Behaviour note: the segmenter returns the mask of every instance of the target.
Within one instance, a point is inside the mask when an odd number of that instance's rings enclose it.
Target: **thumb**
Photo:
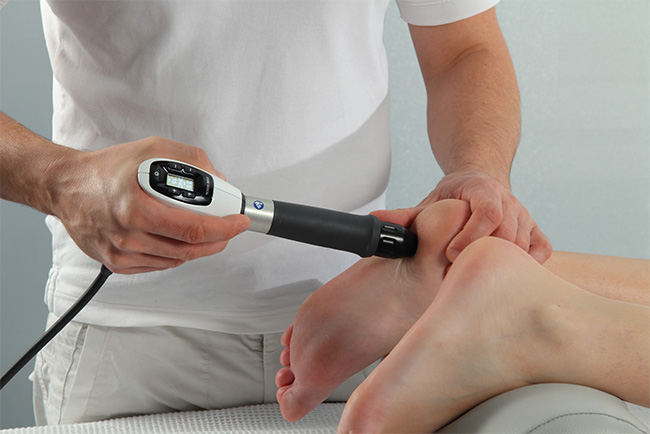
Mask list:
[[[417,215],[422,211],[421,207],[417,207],[400,209],[392,210],[381,210],[373,211],[371,214],[384,221],[397,224],[403,226],[407,228],[411,226]]]

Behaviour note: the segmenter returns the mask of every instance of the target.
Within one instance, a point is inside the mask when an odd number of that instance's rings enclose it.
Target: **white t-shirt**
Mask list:
[[[88,1],[42,0],[43,26],[54,72],[53,91],[53,141],[79,149],[92,150],[156,135],[204,148],[216,168],[245,194],[359,213],[383,207],[390,166],[387,63],[383,43],[383,25],[388,0],[279,0],[151,1],[129,0]],[[236,333],[260,333],[280,331],[290,324],[298,307],[308,295],[358,259],[354,255],[247,232],[233,240],[223,253],[184,264],[176,269],[133,276],[113,275],[76,320],[107,326],[182,326]],[[46,289],[46,301],[51,312],[61,315],[92,281],[101,266],[78,250],[57,218],[46,219],[53,236],[53,263]],[[499,0],[397,0],[404,20],[417,25],[436,25],[462,19],[493,7]]]

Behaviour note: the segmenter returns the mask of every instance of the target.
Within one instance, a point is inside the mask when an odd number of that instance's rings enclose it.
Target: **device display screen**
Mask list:
[[[192,179],[184,177],[171,174],[167,173],[166,185],[169,186],[179,188],[190,191],[194,191],[194,182]]]

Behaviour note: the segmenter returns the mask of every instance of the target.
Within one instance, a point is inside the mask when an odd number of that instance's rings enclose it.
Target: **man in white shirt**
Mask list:
[[[248,233],[249,220],[240,214],[217,219],[168,208],[145,194],[136,183],[139,162],[152,157],[171,158],[227,174],[231,183],[250,194],[359,213],[383,208],[390,164],[387,67],[382,38],[387,0],[259,1],[224,0],[216,2],[80,1],[42,0],[42,11],[46,40],[54,72],[53,141],[39,137],[1,113],[0,124],[2,198],[23,203],[44,212],[53,235],[53,263],[45,294],[52,322],[72,304],[97,273],[100,261],[117,273],[71,325],[39,356],[34,373],[37,423],[69,423],[124,415],[184,409],[225,407],[275,400],[274,373],[279,369],[280,333],[290,324],[303,299],[356,260],[354,256]],[[493,9],[498,0],[397,0],[402,16],[409,24],[428,93],[428,128],[432,149],[446,176],[420,206],[405,211],[410,222],[427,204],[451,196],[471,203],[472,217],[448,247],[449,260],[476,238],[492,234],[516,243],[542,263],[550,254],[550,245],[521,204],[509,192],[509,171],[519,138],[519,96],[511,61]],[[363,373],[342,386],[331,399],[344,399],[363,378]]]

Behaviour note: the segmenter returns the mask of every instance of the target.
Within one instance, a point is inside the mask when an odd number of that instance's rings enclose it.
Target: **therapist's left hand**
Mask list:
[[[446,255],[452,263],[461,251],[475,240],[489,235],[513,242],[527,252],[540,263],[544,263],[550,256],[552,252],[551,244],[526,209],[504,184],[484,173],[476,171],[463,171],[449,174],[442,179],[431,193],[416,207],[395,212],[390,211],[375,213],[378,217],[408,226],[410,221],[429,204],[445,199],[458,199],[470,203],[471,215],[464,227],[448,244]]]

